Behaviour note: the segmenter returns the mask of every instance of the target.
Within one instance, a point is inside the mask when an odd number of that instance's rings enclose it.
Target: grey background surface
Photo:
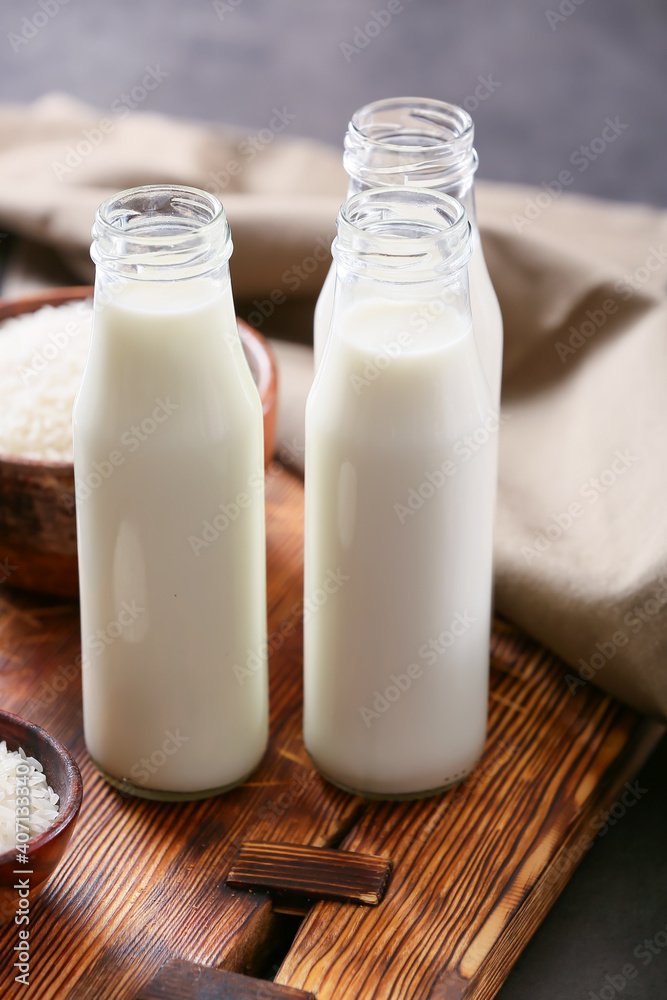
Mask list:
[[[358,51],[344,50],[388,0],[337,3],[255,0],[67,0],[29,40],[22,40],[23,18],[40,10],[39,0],[7,0],[0,8],[0,100],[29,101],[50,90],[63,90],[105,109],[142,80],[146,66],[160,67],[169,76],[141,105],[144,109],[238,125],[252,132],[266,125],[276,105],[296,115],[288,131],[340,144],[351,111],[371,100],[407,94],[438,97],[468,106],[476,122],[481,177],[513,182],[546,183],[571,166],[571,157],[600,134],[607,117],[627,126],[585,170],[576,169],[572,191],[666,207],[665,100],[667,73],[667,7],[659,0],[469,0],[403,0],[400,11]],[[641,798],[593,846],[501,989],[500,1000],[665,1000],[667,994],[667,745],[664,741],[640,776]],[[493,91],[476,105],[475,90],[482,77]],[[630,962],[637,975],[627,981],[622,970]],[[53,11],[59,0],[42,0]]]
[[[460,104],[471,97],[481,163],[480,176],[501,180],[539,183],[555,178],[577,149],[599,136],[607,116],[628,127],[584,172],[577,172],[575,190],[607,197],[667,206],[667,172],[665,168],[665,96],[667,77],[667,8],[663,0],[404,0],[401,9],[360,51],[344,54],[340,44],[354,44],[356,27],[363,30],[375,11],[386,10],[387,0],[310,0],[216,0],[157,0],[42,0],[51,5],[65,4],[30,40],[11,43],[9,33],[20,36],[25,18],[39,10],[39,0],[6,0],[0,7],[0,99],[29,100],[51,89],[61,89],[105,108],[140,81],[146,65],[158,64],[169,75],[141,107],[258,129],[266,125],[276,104],[296,115],[289,131],[340,143],[351,112],[369,100],[406,94],[440,97]],[[479,77],[493,79],[493,93],[473,108]]]

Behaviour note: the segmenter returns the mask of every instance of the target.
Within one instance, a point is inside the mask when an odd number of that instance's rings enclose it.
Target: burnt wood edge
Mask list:
[[[176,959],[172,959],[161,968],[156,975],[136,996],[136,1000],[316,1000],[312,993],[235,973]]]
[[[617,773],[601,781],[566,834],[559,849],[518,910],[510,920],[477,970],[468,978],[457,968],[446,969],[432,987],[427,1000],[493,1000],[517,960],[555,902],[587,852],[578,845],[584,835],[594,843],[596,836],[590,837],[591,822],[600,812],[613,804],[627,781],[636,776],[666,731],[663,724],[646,717],[639,722],[620,756],[625,758]],[[618,756],[609,766],[618,762]]]
[[[257,889],[269,892],[276,902],[275,909],[284,912],[304,913],[317,900],[329,900],[376,906],[382,899],[387,887],[392,869],[392,862],[379,856],[312,846],[255,841],[245,841],[239,848],[226,879],[226,884],[233,888]]]

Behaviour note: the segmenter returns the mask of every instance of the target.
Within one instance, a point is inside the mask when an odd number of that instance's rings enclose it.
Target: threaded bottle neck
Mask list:
[[[123,191],[106,200],[98,209],[92,231],[91,256],[97,266],[118,275],[145,280],[175,280],[201,275],[218,268],[229,260],[232,250],[231,234],[223,206],[214,195],[194,188],[176,185],[148,185]]]
[[[338,232],[332,248],[335,261],[350,270],[397,282],[423,281],[456,274],[466,267],[471,254],[471,227],[465,210],[457,200],[442,192],[405,185],[364,191],[348,199],[340,209],[337,222]]]
[[[345,139],[344,166],[351,180],[351,188],[355,191],[388,185],[406,184],[449,192],[459,197],[471,187],[478,162],[477,155],[473,147],[474,127],[470,114],[458,106],[437,100],[416,98],[398,98],[378,101],[359,109],[351,119]]]

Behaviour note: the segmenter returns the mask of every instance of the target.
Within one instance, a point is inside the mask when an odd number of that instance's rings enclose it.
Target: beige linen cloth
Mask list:
[[[559,654],[570,666],[563,679],[575,699],[586,684],[594,682],[642,711],[667,719],[667,451],[664,444],[667,427],[667,214],[651,208],[607,203],[558,191],[557,173],[539,189],[478,182],[478,209],[486,257],[504,314],[505,332],[500,470],[495,556],[496,608]],[[50,95],[29,106],[0,106],[0,227],[57,249],[82,281],[93,278],[88,252],[94,208],[110,193],[134,185],[161,182],[183,183],[210,189],[224,200],[233,233],[232,275],[236,299],[268,312],[271,292],[285,293],[275,315],[302,304],[300,338],[328,264],[322,251],[332,239],[336,211],[346,188],[338,150],[290,137],[284,108],[275,108],[275,131],[217,129],[145,113],[122,116],[97,111],[61,95]],[[312,374],[312,353],[302,346],[277,345],[281,379],[280,457],[299,468],[303,460],[303,405]]]

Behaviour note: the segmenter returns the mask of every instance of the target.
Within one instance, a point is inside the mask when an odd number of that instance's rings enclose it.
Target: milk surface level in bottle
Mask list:
[[[231,242],[223,208],[211,195],[185,188],[150,187],[121,193],[102,206],[95,222],[93,252],[97,268],[92,344],[74,414],[75,467],[82,625],[84,731],[91,758],[109,779],[135,794],[166,798],[190,798],[211,794],[244,780],[262,758],[268,735],[262,409],[238,336],[228,269]]]
[[[460,107],[437,100],[414,98],[397,98],[377,101],[358,110],[351,119],[345,138],[344,165],[350,179],[347,196],[375,187],[404,184],[447,192],[461,202],[467,210],[472,229],[472,254],[469,266],[470,293],[474,329],[485,373],[496,404],[500,399],[503,341],[503,324],[497,298],[486,266],[476,221],[473,181],[479,160],[473,147],[474,127],[470,115]],[[314,347],[316,368],[321,360],[331,321],[335,267],[331,266],[316,305],[314,324]]]
[[[407,187],[370,190],[351,198],[341,210],[334,249],[337,271],[331,333],[306,406],[306,453],[305,599],[310,610],[304,623],[304,739],[309,754],[324,775],[349,790],[382,797],[414,796],[433,793],[467,776],[481,754],[486,730],[491,594],[492,526],[496,473],[498,414],[482,368],[471,322],[466,266],[470,252],[470,231],[464,208],[448,195]],[[331,572],[338,584],[316,607],[308,600]]]

